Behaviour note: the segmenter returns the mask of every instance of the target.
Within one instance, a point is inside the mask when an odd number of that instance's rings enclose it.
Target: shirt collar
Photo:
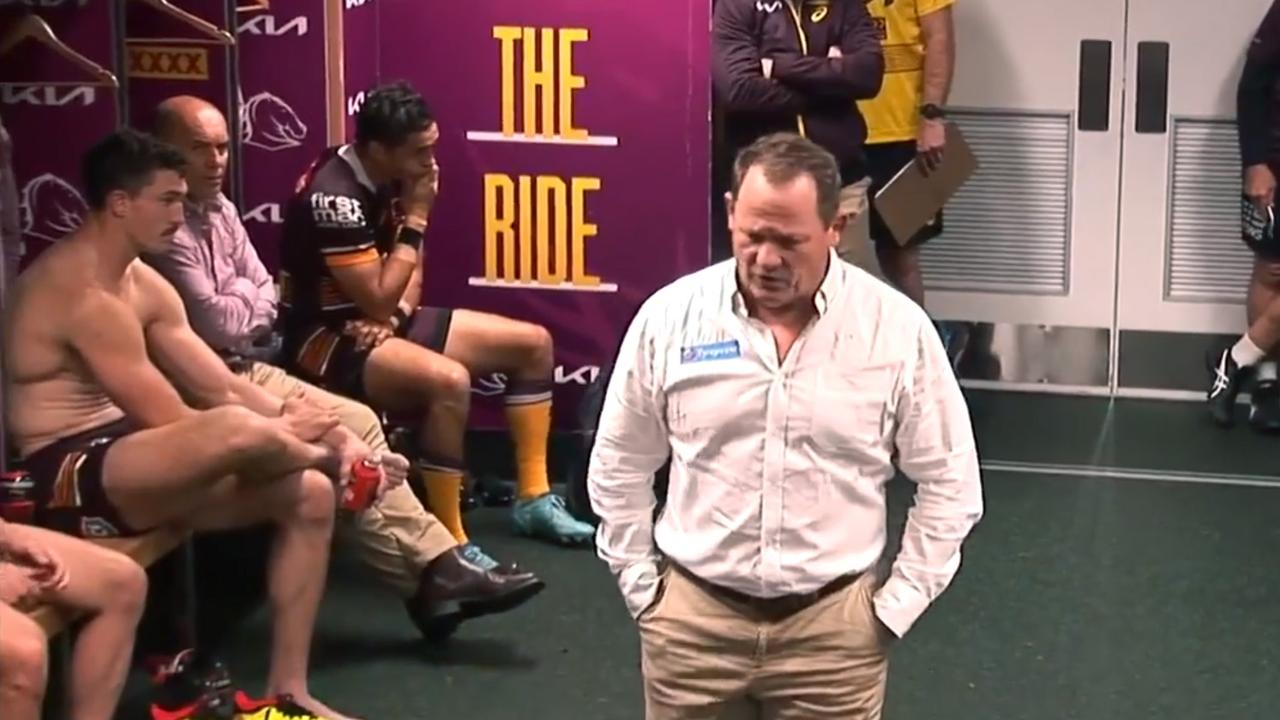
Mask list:
[[[184,201],[184,210],[187,221],[204,221],[221,211],[225,202],[228,202],[224,194],[220,193],[215,198],[202,202],[194,201],[189,198]]]
[[[823,280],[818,289],[814,299],[815,308],[819,317],[823,316],[834,303],[837,295],[845,283],[846,267],[833,248],[829,253],[828,268]],[[742,317],[748,317],[745,300],[738,286],[736,261],[730,260],[726,262],[728,270],[725,285],[726,292],[733,312]]]
[[[338,152],[339,156],[350,165],[358,181],[364,186],[372,192],[376,192],[377,188],[369,177],[352,144],[348,144],[341,147]]]

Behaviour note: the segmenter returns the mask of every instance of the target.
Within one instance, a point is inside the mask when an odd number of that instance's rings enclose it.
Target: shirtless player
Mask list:
[[[66,535],[31,526],[0,522],[0,630],[0,706],[4,720],[39,720],[48,676],[47,638],[43,630],[21,610],[35,602],[76,609],[88,613],[75,644],[69,689],[69,715],[80,720],[110,720],[114,716],[129,666],[136,629],[145,604],[147,583],[145,571],[127,556]]]
[[[282,402],[232,374],[188,326],[179,295],[158,274],[137,259],[140,252],[162,247],[183,221],[184,163],[179,152],[141,133],[121,129],[90,149],[83,160],[83,190],[90,212],[79,230],[45,251],[20,278],[9,299],[3,346],[7,373],[8,428],[36,485],[36,523],[79,536],[131,535],[162,525],[186,525],[194,530],[223,529],[270,522],[278,527],[269,567],[269,596],[274,620],[268,694],[287,708],[297,703],[319,718],[343,719],[308,694],[307,670],[312,632],[325,581],[335,507],[333,477],[346,481],[346,468],[369,453],[366,446],[337,425],[337,418],[302,401]],[[387,482],[404,480],[385,471]]]
[[[546,466],[554,367],[552,339],[545,327],[488,313],[421,306],[423,236],[436,196],[439,169],[434,154],[440,130],[420,95],[407,85],[397,84],[371,90],[356,117],[355,143],[327,149],[305,173],[285,213],[280,325],[291,370],[331,391],[368,401],[377,410],[421,417],[420,470],[431,510],[463,543],[468,543],[459,508],[464,444],[472,377],[501,371],[509,378],[504,404],[514,443],[518,480],[512,520],[517,532],[571,546],[589,543],[595,529],[569,515],[563,499],[551,492]],[[467,544],[475,561],[493,564],[475,545]],[[375,327],[375,332],[346,332],[351,324]],[[377,336],[376,328],[392,328],[397,337]]]

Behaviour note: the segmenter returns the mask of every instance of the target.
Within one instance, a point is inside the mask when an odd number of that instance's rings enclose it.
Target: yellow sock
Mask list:
[[[517,490],[519,499],[535,498],[551,491],[547,469],[547,446],[551,424],[551,401],[549,397],[539,401],[521,404],[507,404],[505,409],[514,442],[518,484]]]
[[[463,478],[462,472],[457,470],[432,469],[421,468],[419,470],[426,492],[430,511],[454,536],[458,543],[467,544],[468,538],[463,523],[460,503]]]

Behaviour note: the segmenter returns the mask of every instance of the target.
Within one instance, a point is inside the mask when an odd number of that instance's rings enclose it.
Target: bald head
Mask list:
[[[226,119],[218,108],[205,100],[191,96],[176,96],[161,102],[156,108],[154,122],[154,134],[178,148],[186,157],[188,165],[187,177],[189,194],[192,200],[204,202],[214,199],[221,192],[227,169],[229,145],[229,138]]]

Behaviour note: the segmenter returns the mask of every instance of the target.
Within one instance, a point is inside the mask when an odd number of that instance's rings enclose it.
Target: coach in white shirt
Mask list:
[[[738,155],[728,206],[735,258],[677,280],[647,299],[626,333],[607,391],[589,468],[589,495],[601,520],[596,541],[640,627],[647,719],[770,718],[865,720],[881,717],[889,646],[910,628],[959,570],[961,544],[983,513],[979,469],[967,408],[937,333],[925,313],[907,297],[836,256],[840,178],[834,157],[804,138],[782,134],[764,137]],[[875,570],[886,545],[885,485],[895,474],[894,462],[918,487],[899,553],[885,582]],[[653,475],[671,455],[668,502],[655,528]]]

